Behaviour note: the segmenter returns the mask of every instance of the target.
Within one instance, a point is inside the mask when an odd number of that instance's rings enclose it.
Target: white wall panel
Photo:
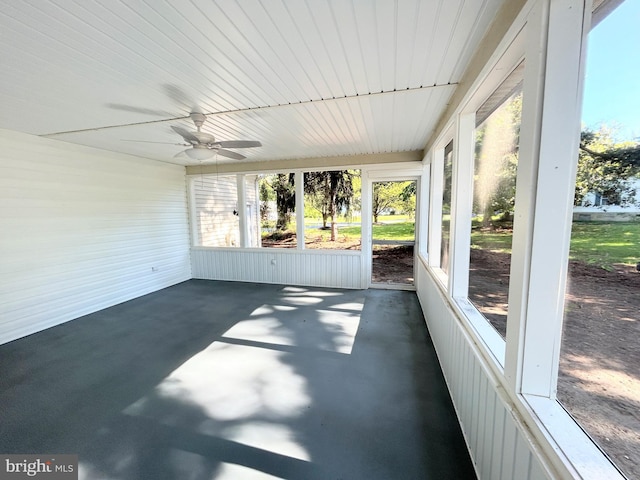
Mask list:
[[[416,283],[418,295],[432,339],[456,409],[478,476],[482,480],[513,480],[538,480],[550,478],[540,460],[534,453],[534,448],[515,420],[513,412],[498,393],[498,389],[485,369],[483,364],[442,295],[436,281],[427,271],[421,261],[416,264]]]
[[[240,247],[240,237],[239,218],[236,214],[238,207],[238,201],[236,175],[216,176],[203,176],[193,179],[193,195],[195,202],[195,217],[196,227],[193,232],[197,234],[194,243],[198,245],[217,247]]]
[[[185,177],[184,168],[8,131],[0,130],[0,322],[0,344],[191,278]]]
[[[193,247],[191,253],[193,278],[203,279],[236,281],[344,288],[367,288],[363,284],[361,272],[361,253],[339,251],[289,250],[267,248],[244,250],[204,248],[205,247]]]

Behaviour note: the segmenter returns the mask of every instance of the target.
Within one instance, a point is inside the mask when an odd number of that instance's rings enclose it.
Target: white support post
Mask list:
[[[372,262],[372,185],[370,177],[367,171],[361,170],[361,242],[362,288],[367,288],[370,284],[371,280]]]
[[[304,173],[298,170],[295,174],[295,192],[296,214],[296,231],[297,249],[305,249],[305,236],[304,213]]]
[[[426,163],[423,168],[423,172],[418,182],[417,210],[416,214],[417,220],[416,245],[416,254],[420,254],[429,258],[429,243],[428,239],[429,235],[430,200],[430,185],[431,183],[430,176],[432,164]]]
[[[200,244],[197,217],[198,215],[196,205],[196,199],[194,182],[194,178],[187,176],[186,179],[187,184],[188,200],[188,207],[190,228],[191,238],[191,245],[196,246]]]
[[[241,174],[236,175],[237,189],[237,214],[239,218],[240,240],[240,248],[246,248],[251,245],[249,237],[248,226],[248,222],[246,216],[246,194],[245,175]]]
[[[449,290],[453,298],[466,299],[468,293],[470,242],[470,232],[472,215],[474,159],[475,151],[475,112],[458,115],[456,142],[454,142],[454,157],[452,177],[452,196],[450,236],[450,245],[451,251],[449,273]]]
[[[527,26],[528,51],[526,60],[514,230],[505,369],[507,380],[513,392],[555,398],[561,336],[579,137],[584,49],[589,24],[590,10],[583,0],[541,0],[530,17]]]

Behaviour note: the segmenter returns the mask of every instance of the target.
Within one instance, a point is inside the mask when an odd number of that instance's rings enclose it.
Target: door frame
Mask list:
[[[362,215],[361,219],[362,251],[362,281],[366,288],[411,290],[416,290],[415,280],[416,262],[421,234],[421,212],[428,205],[421,205],[423,201],[428,202],[428,197],[424,198],[422,194],[422,184],[425,167],[421,164],[419,168],[408,168],[391,170],[376,170],[362,171]],[[372,233],[373,217],[372,213],[373,195],[373,183],[384,181],[416,181],[415,243],[414,244],[413,265],[414,281],[412,285],[372,283],[372,248],[373,244]]]

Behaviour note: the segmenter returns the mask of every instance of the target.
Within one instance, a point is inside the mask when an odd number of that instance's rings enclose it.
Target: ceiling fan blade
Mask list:
[[[143,143],[162,144],[173,145],[188,146],[183,143],[167,142],[163,142],[149,141],[137,140],[123,139],[120,141],[132,142],[139,143]]]
[[[175,126],[171,126],[172,129],[177,133],[183,137],[185,141],[191,144],[198,144],[200,143],[197,137],[187,130],[181,127]]]
[[[180,86],[173,84],[164,84],[163,87],[167,96],[182,108],[187,109],[192,112],[202,113],[202,110],[186,92]]]
[[[226,150],[221,148],[216,150],[219,155],[234,159],[239,160],[246,158],[246,157],[242,155],[232,151]]]
[[[112,109],[130,112],[133,113],[138,113],[148,115],[167,117],[170,118],[174,116],[170,113],[161,110],[157,110],[142,108],[123,104],[109,103],[105,105]]]
[[[234,141],[225,141],[215,142],[223,148],[243,148],[260,147],[262,146],[261,142],[257,141],[238,140]]]
[[[182,158],[187,157],[186,152],[188,150],[184,150],[175,155],[174,156],[173,158]]]

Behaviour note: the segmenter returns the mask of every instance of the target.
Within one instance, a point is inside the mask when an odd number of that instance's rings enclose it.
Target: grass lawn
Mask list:
[[[404,222],[372,225],[373,240],[379,240],[410,241],[415,238],[415,222]],[[360,238],[361,232],[361,227],[343,227],[339,228],[339,235],[344,235],[348,237],[355,237]]]
[[[613,222],[609,223],[593,222],[573,222],[570,256],[572,260],[579,260],[589,264],[593,264],[606,267],[616,263],[635,265],[640,259],[640,222]]]
[[[588,264],[597,265],[608,269],[614,264],[622,264],[633,265],[640,261],[640,222],[573,222],[570,256],[571,260],[577,260]],[[471,246],[505,252],[511,252],[512,233],[510,229],[498,230],[482,230],[474,227],[471,237]],[[373,225],[373,239],[380,240],[409,241],[415,239],[415,223],[406,221],[390,223],[384,223]],[[339,227],[338,236],[343,239],[356,240],[360,238],[361,232],[361,226]],[[324,242],[330,238],[330,230],[308,230],[307,234],[317,237],[322,236]],[[403,220],[398,216],[389,216],[394,220]]]
[[[614,264],[620,264],[635,265],[640,259],[640,222],[574,222],[572,228],[570,259],[607,268]],[[474,228],[471,241],[478,248],[486,248],[510,253],[511,247],[512,235],[510,230],[496,231],[481,231]]]

